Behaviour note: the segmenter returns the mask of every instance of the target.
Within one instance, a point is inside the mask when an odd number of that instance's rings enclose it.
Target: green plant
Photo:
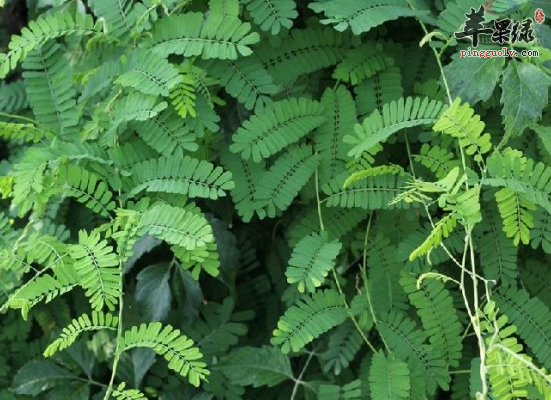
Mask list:
[[[469,42],[453,36],[465,25],[465,13],[485,3],[487,20],[523,20],[551,7],[543,0],[379,0],[212,0],[24,1],[0,1],[0,203],[0,399],[251,399],[412,399],[551,399],[551,301],[547,262],[551,253],[551,116],[548,105],[551,28],[545,23],[533,23],[537,41],[507,43],[510,48],[539,51],[539,57],[465,57]]]

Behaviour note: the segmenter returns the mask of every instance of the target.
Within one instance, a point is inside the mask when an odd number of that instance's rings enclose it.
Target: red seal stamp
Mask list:
[[[539,24],[543,23],[545,19],[545,15],[542,9],[538,8],[535,13],[535,19]]]

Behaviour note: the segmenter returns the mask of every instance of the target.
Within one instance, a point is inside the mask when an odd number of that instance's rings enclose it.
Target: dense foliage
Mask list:
[[[486,4],[486,20],[533,18],[537,8],[551,16],[549,0],[135,0],[0,0],[0,205],[0,399],[89,399],[296,400],[551,399],[551,197],[551,113],[547,107],[551,75],[551,30],[547,23],[533,23],[536,42],[506,44],[509,48],[539,50],[539,57],[460,58],[473,42],[454,38],[470,9]],[[480,49],[497,47],[484,42]]]

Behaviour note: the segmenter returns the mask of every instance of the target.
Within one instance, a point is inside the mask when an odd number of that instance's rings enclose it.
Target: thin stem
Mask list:
[[[120,261],[119,266],[120,286],[119,301],[118,324],[116,342],[116,347],[114,355],[114,359],[112,368],[112,372],[108,386],[103,400],[109,400],[113,390],[114,382],[121,354],[120,349],[122,338],[123,325],[122,321],[124,304],[123,297],[123,268],[122,261]]]
[[[315,187],[317,206],[318,216],[320,228],[320,231],[324,232],[324,225],[322,215],[320,198],[319,191],[319,182],[318,173],[318,169],[316,166],[315,173]]]
[[[37,125],[36,121],[33,121],[35,120],[23,116],[11,114],[3,112],[0,112],[0,116],[3,117],[12,119],[16,119],[28,122],[34,125]]]
[[[296,395],[297,394],[299,385],[303,383],[302,378],[304,375],[315,353],[316,352],[309,352],[308,358],[307,359],[299,375],[295,380],[295,382],[290,400],[294,400]]]
[[[71,379],[73,379],[79,381],[88,383],[88,384],[97,386],[107,388],[107,385],[100,382],[96,381],[92,379],[87,379],[79,377],[75,377]]]
[[[369,290],[367,274],[367,250],[368,238],[373,216],[373,211],[370,215],[366,229],[364,237],[364,243],[362,260],[361,271],[362,277],[364,284],[364,288],[366,292],[366,296],[368,303],[369,309],[374,323],[376,326],[378,322],[373,307]]]
[[[459,370],[455,371],[449,371],[449,374],[467,374],[471,372],[471,370]]]
[[[409,140],[407,133],[406,131],[404,135],[405,136],[406,148],[412,176],[416,179],[416,175],[414,167],[410,145]]]
[[[463,340],[468,336],[470,329],[472,325],[472,321],[469,321],[469,323],[466,328],[462,336],[462,340]]]
[[[445,75],[443,70],[443,66],[440,57],[440,55],[433,46],[431,48],[434,54],[441,73],[441,74],[446,91],[448,99],[450,104],[454,103],[453,102],[449,86]],[[429,34],[428,30],[425,25],[423,21],[418,18],[417,19],[421,27],[424,32],[425,36]],[[411,9],[415,11],[414,5],[408,0],[408,4]]]
[[[368,347],[375,353],[376,349],[366,336],[356,319],[351,310],[345,296],[339,281],[338,282],[338,277],[334,267],[332,269],[333,276],[339,293],[342,296],[344,304],[349,316],[360,335]]]
[[[478,340],[480,357],[480,364],[479,371],[482,383],[482,399],[486,398],[488,391],[488,385],[486,379],[486,349],[484,339],[481,331],[478,311],[479,309],[478,286],[475,269],[475,260],[474,247],[472,241],[472,233],[469,228],[468,236],[470,251],[471,268],[473,275],[471,276],[473,283],[475,318],[472,325]]]
[[[333,265],[332,271],[335,283],[339,292],[343,299],[344,304],[347,310],[349,316],[362,338],[368,347],[374,352],[376,352],[375,348],[366,336],[360,326],[355,317],[352,313],[340,284],[337,274]],[[321,208],[321,204],[319,192],[319,187],[318,168],[316,167],[314,176],[315,182],[315,186],[316,198],[318,214],[319,223],[321,232],[325,232],[322,213]]]

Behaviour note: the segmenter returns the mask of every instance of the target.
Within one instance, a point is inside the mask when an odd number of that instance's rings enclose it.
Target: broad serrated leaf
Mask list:
[[[444,69],[450,88],[450,91],[453,98],[460,98],[464,101],[472,105],[480,101],[487,101],[492,94],[501,76],[503,68],[505,64],[505,58],[501,57],[480,58],[476,57],[467,57],[461,58],[459,53],[453,56],[453,61],[447,65]]]
[[[293,379],[293,374],[289,358],[285,355],[276,347],[264,346],[259,348],[253,347],[242,347],[235,350],[223,358],[216,368],[224,373],[232,383],[242,386],[250,386],[257,387],[266,386],[271,387],[279,384],[284,381]]]
[[[551,79],[548,75],[535,65],[528,63],[514,61],[510,62],[505,70],[501,86],[502,90],[501,103],[503,105],[502,114],[505,122],[506,132],[514,136],[518,136],[524,131],[527,126],[541,118],[542,112],[548,101],[548,92],[551,85]]]
[[[169,281],[171,269],[169,264],[157,264],[145,268],[136,276],[137,282],[135,296],[137,302],[142,308],[142,314],[145,319],[149,321],[161,321],[165,319],[170,308],[172,295],[170,290]]]

